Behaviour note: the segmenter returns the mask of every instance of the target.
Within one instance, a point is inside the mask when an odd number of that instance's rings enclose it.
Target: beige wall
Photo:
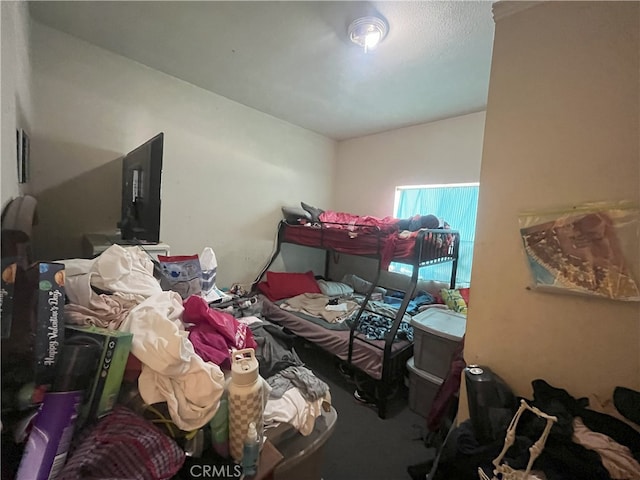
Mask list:
[[[640,137],[639,118],[640,96],[640,2],[548,2],[500,18],[501,8],[515,7],[509,3],[495,6],[497,17],[487,112],[470,307],[468,317],[465,356],[467,362],[491,366],[519,394],[531,399],[531,381],[540,377],[576,396],[598,395],[608,399],[617,385],[640,389],[640,304],[528,291],[529,277],[518,232],[518,213],[523,210],[579,205],[584,202],[630,199],[640,204]],[[461,418],[466,416],[466,400],[461,401]]]
[[[219,262],[219,282],[221,286],[252,281],[272,251],[281,205],[296,204],[304,198],[310,203],[329,204],[335,164],[336,142],[256,111],[34,22],[33,27],[33,48],[34,103],[37,107],[33,135],[33,189],[40,202],[40,224],[36,231],[36,252],[40,258],[65,258],[81,256],[81,237],[84,232],[115,229],[119,214],[121,156],[161,131],[165,132],[162,196],[161,239],[170,245],[172,254],[196,254],[207,246],[213,247]]]
[[[444,120],[399,129],[340,142],[338,146],[338,160],[333,190],[333,208],[351,213],[383,217],[393,215],[396,186],[434,184],[478,182],[480,175],[485,112],[478,112]],[[331,262],[331,277],[338,280],[346,273],[352,273],[373,280],[378,267],[375,261],[364,261],[360,258],[342,255],[337,263]],[[409,277],[382,274],[380,283],[389,288],[405,288]]]
[[[385,216],[393,214],[395,186],[449,183],[477,182],[480,177],[480,171],[485,113],[480,112],[441,121],[409,127],[341,142],[338,146],[338,161],[334,186],[334,209],[362,215]]]
[[[2,158],[0,168],[1,177],[0,204],[3,208],[13,198],[23,193],[28,193],[28,185],[19,186],[17,174],[16,139],[16,129],[23,129],[29,133],[33,117],[31,97],[31,71],[29,57],[29,19],[26,2],[2,1],[0,5],[1,29],[1,123],[1,152]]]

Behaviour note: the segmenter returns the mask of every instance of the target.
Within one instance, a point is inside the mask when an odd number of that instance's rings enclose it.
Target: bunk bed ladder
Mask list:
[[[349,367],[352,367],[353,344],[355,337],[362,315],[365,311],[374,290],[378,284],[382,268],[382,260],[380,252],[380,237],[378,234],[377,244],[378,242],[377,248],[378,254],[376,258],[377,262],[376,274],[355,317],[351,325],[349,341],[347,362]]]
[[[409,304],[413,297],[417,286],[421,261],[423,253],[423,240],[424,232],[419,232],[416,244],[416,250],[415,260],[412,266],[412,274],[408,284],[404,292],[403,300],[392,325],[385,338],[381,380],[379,384],[380,391],[376,391],[377,401],[379,402],[378,411],[380,418],[385,418],[387,401],[394,382],[398,382],[403,376],[405,366],[404,363],[412,354],[413,349],[412,346],[400,351],[392,353],[392,348],[394,340],[401,323],[404,319]]]
[[[375,397],[379,417],[384,419],[386,415],[387,402],[394,386],[394,382],[400,381],[404,367],[405,356],[412,354],[412,346],[393,353],[392,348],[398,330],[403,320],[410,302],[414,295],[418,280],[421,260],[423,256],[424,232],[419,232],[416,244],[416,252],[415,259],[412,265],[412,274],[406,287],[401,305],[394,317],[381,316],[395,319],[385,337],[382,361],[382,372],[380,380],[376,381]],[[382,260],[380,240],[378,236],[377,272],[351,327],[349,340],[348,365],[352,368],[353,345],[356,340],[368,343],[366,339],[357,335],[357,331],[362,315],[366,311],[370,311],[367,306],[374,290],[378,285],[382,269]],[[455,273],[453,273],[451,282],[455,282]]]
[[[378,416],[383,419],[386,418],[387,402],[392,393],[396,383],[400,381],[403,377],[404,365],[402,361],[406,355],[407,350],[412,350],[412,345],[403,350],[392,352],[392,346],[399,327],[404,318],[406,310],[415,290],[416,281],[414,279],[417,275],[412,275],[412,279],[408,289],[406,290],[404,298],[392,325],[385,337],[385,341],[383,353],[382,373],[380,381],[377,383],[376,394],[376,399],[378,407]]]

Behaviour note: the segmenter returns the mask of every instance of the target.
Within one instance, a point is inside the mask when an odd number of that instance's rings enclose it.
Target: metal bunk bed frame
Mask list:
[[[375,383],[375,402],[380,419],[386,418],[388,400],[398,383],[403,380],[407,362],[413,354],[413,342],[403,348],[394,350],[392,346],[398,330],[417,287],[420,268],[448,262],[452,262],[452,270],[450,280],[450,288],[455,289],[460,240],[459,232],[451,229],[424,229],[418,231],[415,240],[415,253],[410,259],[394,258],[393,262],[406,264],[412,266],[412,274],[404,291],[404,297],[391,326],[385,337],[382,360],[382,373],[380,379],[372,379]],[[382,349],[356,330],[364,312],[373,312],[366,308],[374,290],[379,284],[382,267],[382,231],[376,227],[377,243],[377,252],[371,255],[350,253],[348,254],[377,260],[376,274],[361,306],[351,326],[349,340],[349,351],[346,366],[353,373],[354,369],[369,377],[365,372],[352,363],[353,346],[356,341],[364,342],[376,348]],[[252,284],[252,290],[256,290],[256,285],[281,252],[281,243],[287,243],[325,250],[325,278],[328,278],[331,252],[345,253],[325,244],[324,235],[326,225],[340,225],[342,224],[326,223],[320,224],[320,240],[318,245],[308,245],[285,238],[284,231],[289,224],[282,219],[279,223],[275,249],[269,261]],[[453,239],[449,245],[446,256],[439,253],[435,245],[425,241],[425,236],[430,234],[439,235],[451,235]]]

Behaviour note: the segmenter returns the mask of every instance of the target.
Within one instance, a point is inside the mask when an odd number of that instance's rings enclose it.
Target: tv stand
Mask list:
[[[112,245],[116,244],[124,246],[131,246],[138,245],[151,255],[155,260],[160,255],[170,255],[170,248],[168,244],[164,243],[148,243],[143,241],[131,240],[125,240],[121,239],[120,234],[116,232],[112,233],[89,233],[84,235],[82,245],[84,258],[93,258],[99,255]]]

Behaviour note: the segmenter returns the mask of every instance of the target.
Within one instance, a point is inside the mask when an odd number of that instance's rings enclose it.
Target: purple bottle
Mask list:
[[[43,402],[35,418],[16,476],[16,480],[43,480],[55,478],[64,466],[75,428],[76,421],[83,399],[85,389],[89,386],[96,372],[99,351],[96,345],[82,344],[80,345],[65,345],[57,367],[57,374],[51,391],[45,394]]]

